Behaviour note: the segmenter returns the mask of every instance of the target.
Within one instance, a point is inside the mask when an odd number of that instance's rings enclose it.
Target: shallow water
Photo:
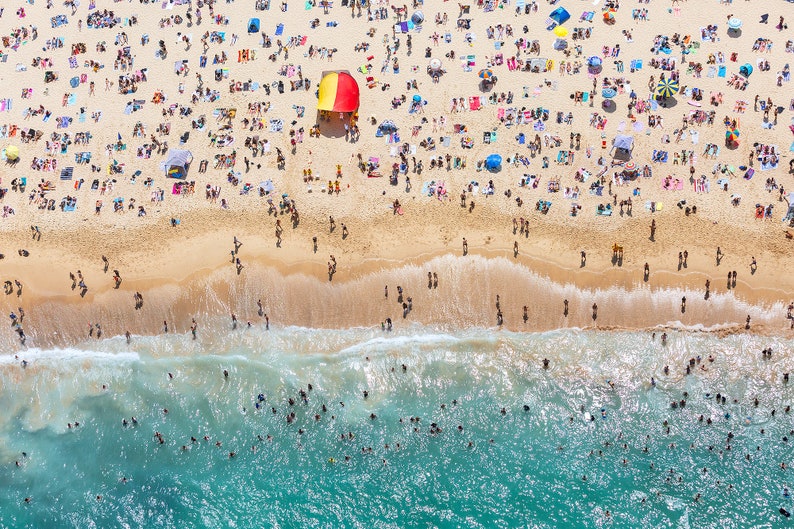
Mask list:
[[[388,334],[372,329],[312,330],[301,328],[221,330],[220,322],[211,337],[195,342],[183,335],[105,339],[67,349],[26,351],[27,368],[11,356],[0,360],[0,463],[7,469],[0,473],[0,527],[749,527],[769,527],[781,523],[780,506],[794,512],[794,504],[782,492],[793,484],[779,463],[791,460],[791,416],[783,411],[794,395],[781,376],[791,368],[794,341],[741,334],[724,337],[694,332],[671,333],[666,347],[646,333],[568,330],[545,333],[514,333],[482,329],[451,333],[415,326]],[[687,377],[683,366],[699,354],[701,361]],[[687,391],[686,408],[670,408]],[[773,358],[764,361],[760,350],[772,346]],[[727,395],[726,405],[716,403],[715,393]],[[298,393],[312,384],[305,404]],[[138,425],[121,425],[134,416]],[[259,393],[266,399],[257,410]],[[714,423],[698,422],[701,414]]]

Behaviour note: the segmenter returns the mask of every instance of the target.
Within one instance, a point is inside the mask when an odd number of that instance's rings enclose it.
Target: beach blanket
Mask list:
[[[275,35],[278,36],[284,35],[283,34],[284,28],[284,24],[278,24],[276,27],[275,31]]]
[[[269,122],[269,131],[272,132],[281,132],[283,129],[283,120],[281,119],[271,119]]]
[[[612,214],[612,205],[610,204],[606,204],[605,208],[600,208],[596,205],[596,214],[600,216],[611,216]]]
[[[60,179],[63,180],[72,180],[73,176],[74,167],[67,167],[63,169],[62,168],[60,175]]]
[[[650,201],[646,201],[645,208],[650,211],[653,212],[658,211],[662,211],[663,209],[663,203],[659,202],[653,202],[649,200]]]
[[[666,163],[668,160],[668,152],[666,151],[662,151],[654,150],[653,153],[652,160],[653,162]]]
[[[663,178],[661,182],[661,188],[667,190],[683,190],[683,181],[679,179],[671,179]]]

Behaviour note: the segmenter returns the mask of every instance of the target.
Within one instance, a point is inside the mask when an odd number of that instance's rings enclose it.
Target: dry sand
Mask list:
[[[377,324],[391,316],[398,326],[418,322],[449,327],[496,324],[495,296],[499,293],[507,329],[547,330],[565,326],[650,327],[681,324],[741,330],[747,313],[753,316],[753,330],[788,330],[785,307],[794,295],[794,276],[788,272],[794,242],[785,238],[786,203],[765,189],[767,178],[794,190],[789,172],[791,112],[788,81],[776,86],[777,74],[793,56],[785,51],[790,30],[778,31],[774,24],[791,9],[785,0],[721,4],[715,0],[680,2],[680,13],[668,2],[622,3],[613,26],[601,22],[601,2],[561,1],[574,17],[564,27],[593,29],[589,40],[568,40],[569,48],[582,45],[581,58],[552,49],[554,35],[544,28],[551,6],[542,1],[536,13],[516,15],[513,1],[490,12],[471,4],[471,29],[456,30],[458,5],[432,0],[420,7],[427,19],[420,31],[411,31],[413,52],[408,56],[406,34],[399,35],[400,74],[381,70],[396,14],[388,7],[389,21],[354,16],[336,0],[328,13],[292,0],[284,13],[275,3],[266,12],[243,0],[215,5],[215,13],[229,18],[228,25],[217,25],[203,6],[201,25],[160,27],[161,19],[187,13],[188,7],[121,2],[104,6],[123,20],[137,16],[137,24],[90,30],[87,0],[72,15],[69,6],[26,5],[24,19],[7,7],[0,21],[3,36],[21,26],[37,25],[38,37],[13,50],[4,45],[0,76],[13,109],[0,113],[0,123],[44,131],[39,142],[22,143],[19,137],[0,139],[0,146],[19,146],[20,163],[2,167],[2,188],[10,188],[11,179],[27,176],[27,192],[9,190],[2,202],[16,213],[0,218],[2,280],[21,280],[24,293],[1,296],[0,311],[25,310],[28,345],[65,344],[85,337],[88,323],[102,322],[106,335],[159,333],[164,318],[178,333],[187,331],[191,318],[225,317],[230,312],[260,325],[255,302],[261,298],[272,324],[329,327]],[[637,114],[638,131],[627,114],[628,92],[617,95],[613,112],[602,110],[601,79],[624,77],[640,99],[648,99],[653,57],[678,60],[681,85],[703,89],[702,111],[717,111],[714,125],[693,125],[700,138],[694,146],[688,131],[679,144],[673,141],[684,116],[697,109],[680,93],[674,106],[651,112],[663,118],[664,127],[648,128],[648,113]],[[360,140],[352,143],[323,123],[321,138],[309,138],[308,131],[317,121],[315,90],[325,70],[351,71],[361,87]],[[621,127],[635,136],[634,162],[652,167],[654,176],[611,187],[620,202],[639,188],[631,215],[596,216],[596,205],[613,201],[606,186],[601,197],[589,194],[600,156],[612,160],[601,139],[611,140]],[[514,139],[522,131],[530,141],[536,133],[531,124],[507,126],[497,118],[499,108],[548,108],[545,134],[559,136],[567,152],[571,132],[582,134],[574,165],[556,164],[557,148],[545,148],[535,157]],[[136,151],[153,134],[173,148],[189,148],[195,157],[186,180],[195,182],[196,194],[178,197],[158,165],[165,157],[137,158]],[[477,73],[500,53],[509,58],[519,37],[541,42],[541,56],[556,61],[551,73],[510,72],[505,64],[492,66],[499,83],[483,93]],[[370,119],[395,121],[403,141],[415,145],[425,170],[390,186],[388,175],[396,159]],[[137,70],[148,68],[148,80],[127,96],[105,88],[105,79],[117,82],[115,38],[126,32]],[[45,142],[52,132],[92,132],[90,146],[70,145],[53,173],[31,170],[31,159],[47,156]],[[701,43],[686,59],[703,64],[702,78],[688,73],[679,53],[654,55],[650,50],[656,34],[672,36],[677,32]],[[585,59],[619,43],[625,70],[618,73],[614,58],[605,58],[593,105],[574,106],[570,95],[593,88]],[[261,181],[273,180],[276,204],[286,192],[301,214],[294,228],[288,214],[278,216],[284,226],[281,247],[276,247],[275,217],[255,190]],[[752,144],[775,144],[781,152],[779,167],[742,178]],[[208,134],[220,131],[212,110],[236,107],[232,147],[211,147]],[[479,110],[450,113],[452,98],[509,93],[513,102],[487,103]],[[694,150],[696,175],[710,178],[710,193],[695,193],[686,165],[673,165],[673,151]],[[250,102],[270,102],[263,131],[249,132],[241,123]],[[42,210],[28,200],[41,179],[53,181],[56,211]],[[775,127],[762,128],[763,113],[752,110],[755,94],[784,108]],[[282,79],[286,91],[229,92],[230,82],[250,80],[263,85]],[[228,169],[213,169],[214,154],[237,152],[238,187],[227,181]],[[298,64],[312,88],[293,92],[279,68]],[[483,186],[493,179],[495,195],[467,194],[474,211],[461,207],[459,195],[472,180]],[[357,155],[380,158],[383,178],[367,178],[354,164]],[[198,72],[221,99],[190,105]],[[431,156],[465,156],[467,169],[428,169]],[[747,62],[755,68],[745,92],[726,85],[725,81]],[[209,46],[207,68],[198,67],[205,31],[225,31],[226,42]],[[740,146],[734,150],[724,146],[724,116],[739,120]],[[272,153],[254,158],[244,144],[247,134],[270,140]],[[447,71],[435,85],[426,73],[426,46]],[[709,54],[724,53],[727,78],[707,76]],[[246,33],[248,18],[258,16],[274,47],[263,49],[260,35]],[[505,158],[500,172],[476,171],[476,163],[494,152]],[[511,24],[513,33],[498,51],[486,28]],[[413,300],[414,309],[404,321],[395,298],[398,283]],[[269,61],[280,40],[306,35],[308,41]],[[423,181],[444,181],[447,200],[422,195]],[[451,136],[451,145],[428,152],[418,145],[422,138]],[[227,210],[203,198],[206,185],[220,186]],[[74,163],[74,152],[90,150],[100,173]],[[244,242],[238,255],[244,267],[238,275],[229,260],[234,235]],[[74,180],[85,179],[80,191],[58,178],[61,167],[74,166]],[[332,60],[307,57],[309,46],[337,48]],[[23,110],[42,105],[54,115],[46,124],[39,115],[25,121]],[[193,107],[190,117],[161,116],[171,103]],[[463,149],[452,125],[465,124],[475,145]],[[563,76],[557,69],[561,60],[582,62],[580,74]],[[660,181],[669,174],[684,181],[683,191],[662,190]],[[81,297],[68,277],[81,269],[89,291]],[[0,346],[10,351],[21,346],[12,330],[0,334]],[[379,84],[370,90],[358,67],[369,62]],[[101,197],[89,184],[115,178],[114,190]],[[302,127],[307,134],[291,155],[289,130]],[[775,41],[770,54],[751,50],[758,36]],[[341,164],[341,194],[323,192]],[[78,199],[76,211],[64,213],[56,206],[67,194]],[[537,190],[517,185],[524,173],[541,176]],[[775,206],[770,220],[755,219],[756,203]],[[726,22],[730,14],[743,20],[742,32],[729,35]],[[700,28],[717,23],[716,40],[700,42]],[[85,43],[87,53],[76,55],[77,68],[70,68],[69,55],[75,43]],[[427,101],[422,113],[407,113],[413,94]],[[736,167],[735,177],[711,173],[718,162]],[[609,119],[602,131],[588,125],[593,111]],[[256,60],[241,64],[236,61],[240,49],[256,50]],[[147,101],[141,109],[126,116],[125,105],[134,98]],[[528,219],[527,234],[513,233],[513,218]],[[126,164],[123,174],[108,176],[107,167],[113,160]],[[49,38],[64,36],[62,49],[42,50]],[[707,142],[722,147],[717,160],[703,155]],[[669,150],[668,163],[650,162],[655,149]],[[317,178],[310,193],[301,175],[309,167]],[[126,208],[132,198],[147,209],[145,218]],[[188,76],[174,74],[174,62],[188,59]],[[579,167],[594,173],[586,184],[573,180]],[[51,29],[50,16],[66,14],[69,24]],[[337,274],[328,282],[328,255],[337,256]],[[463,71],[460,55],[475,55],[473,71]],[[531,159],[528,167],[507,162],[516,152]],[[268,119],[284,119],[282,132],[268,132]],[[120,133],[126,151],[105,153]],[[191,130],[190,121],[204,115],[208,123],[204,130]],[[647,9],[649,21],[632,21],[632,9]],[[554,202],[545,216],[534,208],[538,199]],[[573,125],[556,122],[557,111],[574,114]],[[562,189],[579,185],[577,200],[564,199]],[[438,273],[439,287],[427,289],[427,271]],[[56,129],[56,116],[73,117],[68,129]],[[286,168],[277,169],[275,147],[286,153]],[[727,289],[726,276],[733,269],[739,273],[736,287]],[[169,49],[165,60],[154,56],[161,38]],[[52,58],[52,68],[32,66],[35,57]],[[611,259],[614,242],[624,247],[622,262]],[[151,102],[155,89],[167,94],[165,106]],[[126,199],[123,214],[111,211],[115,197]],[[151,203],[151,190],[165,189],[165,201]],[[214,81],[216,67],[229,68],[229,79]],[[683,199],[698,212],[688,216],[675,203]],[[105,64],[96,74],[83,64],[90,59]],[[594,22],[579,22],[581,12],[595,9]],[[157,136],[156,127],[170,121],[170,136]],[[709,105],[710,93],[723,93],[723,105]],[[59,73],[58,81],[44,84],[45,69]],[[560,179],[561,192],[547,192],[550,179]],[[226,51],[226,65],[212,65],[214,55]],[[433,120],[445,115],[445,129],[433,131]],[[393,110],[391,100],[405,94],[408,102]],[[146,127],[145,137],[132,136],[137,121]],[[143,294],[143,308],[134,310],[133,293]],[[745,113],[733,112],[738,99],[749,102]],[[688,251],[687,267],[678,267],[678,252]],[[83,74],[87,81],[72,89],[69,79]],[[661,211],[647,211],[645,201],[665,204]],[[496,131],[496,142],[483,144],[485,131]],[[111,275],[116,268],[124,280],[116,290]],[[394,215],[390,205],[399,198],[404,214]],[[643,59],[643,69],[631,73],[631,60]],[[75,94],[75,104],[62,106],[63,94]],[[730,180],[727,193],[715,183],[721,176]],[[437,12],[449,15],[447,24],[434,24]],[[31,240],[31,225],[41,229],[41,241]],[[211,161],[207,173],[197,172],[202,158]],[[649,240],[651,220],[657,221],[656,240]],[[356,52],[353,45],[369,41],[370,50]],[[718,266],[714,261],[718,245],[726,255]],[[711,279],[711,297],[704,300],[704,282]],[[690,299],[683,315],[678,302],[683,294]],[[563,298],[571,301],[568,318],[562,315]],[[572,202],[582,205],[578,216],[569,216]],[[591,303],[599,303],[598,320],[591,319]],[[93,214],[97,199],[105,201],[101,215]],[[743,196],[738,208],[730,205],[733,193]],[[769,60],[769,72],[756,67],[759,59]],[[179,135],[190,130],[190,140],[180,147]],[[522,322],[522,306],[529,305],[529,322]],[[759,23],[759,10],[769,14],[769,24]],[[468,239],[469,256],[462,256],[462,238]],[[193,35],[189,50],[178,35]],[[285,24],[282,37],[273,35],[277,23]],[[330,233],[328,215],[334,216],[338,227]],[[102,120],[94,124],[90,114],[102,110]],[[642,275],[646,261],[652,271],[647,282]],[[305,106],[305,116],[297,119],[295,106]],[[109,272],[103,272],[102,254],[109,258]],[[19,97],[27,87],[34,89],[30,99]],[[240,194],[244,183],[253,184],[250,194]],[[750,274],[751,257],[757,258],[758,270]],[[586,266],[580,266],[580,251],[587,251]],[[106,41],[106,52],[96,52],[99,41]],[[81,106],[89,118],[78,120]],[[246,173],[244,155],[253,162]],[[413,78],[418,88],[405,89]]]

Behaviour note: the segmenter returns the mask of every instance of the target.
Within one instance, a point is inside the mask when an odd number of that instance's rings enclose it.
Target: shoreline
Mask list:
[[[23,322],[29,346],[48,347],[70,345],[87,339],[87,323],[101,322],[105,335],[157,335],[166,319],[171,332],[188,332],[189,319],[222,321],[235,312],[242,327],[249,319],[256,326],[264,323],[256,313],[256,300],[261,298],[272,325],[324,328],[374,327],[390,316],[397,327],[415,323],[456,330],[471,327],[496,328],[495,295],[501,295],[506,330],[540,332],[564,328],[637,330],[705,328],[717,333],[744,332],[744,315],[752,314],[751,333],[789,335],[785,312],[790,294],[785,282],[765,281],[763,277],[739,277],[735,288],[727,289],[724,280],[713,277],[730,269],[729,262],[708,266],[705,249],[691,248],[689,267],[681,270],[652,268],[649,281],[643,281],[642,267],[627,255],[621,267],[609,261],[609,249],[590,250],[585,267],[577,267],[578,258],[570,244],[529,236],[515,258],[511,249],[497,244],[472,245],[466,257],[445,248],[425,246],[415,255],[372,257],[358,260],[354,250],[373,241],[358,241],[351,250],[340,243],[329,250],[337,254],[340,268],[332,281],[328,282],[324,255],[319,252],[306,259],[300,249],[288,246],[274,254],[263,237],[243,236],[240,254],[246,264],[239,277],[216,240],[232,240],[233,234],[222,231],[180,238],[177,245],[190,245],[192,258],[155,261],[132,250],[117,259],[124,264],[120,288],[113,289],[112,261],[107,274],[102,272],[99,259],[72,258],[67,267],[83,270],[89,290],[84,299],[71,289],[68,277],[47,276],[47,281],[32,281],[36,268],[20,274],[27,320]],[[412,312],[404,319],[395,298],[397,284],[414,300]],[[22,348],[14,333],[4,333],[2,346],[10,351]],[[20,304],[16,295],[2,297],[1,309],[11,313]],[[427,271],[438,272],[439,287],[427,289]],[[44,245],[37,254],[45,263],[55,259]],[[713,278],[709,301],[704,299],[703,280]],[[552,260],[536,249],[550,247],[558,249]],[[143,294],[143,307],[134,309],[133,293]],[[680,295],[688,296],[687,313],[679,312]],[[590,303],[598,302],[598,320],[592,321]],[[529,322],[522,322],[522,305],[530,306]],[[563,317],[563,299],[570,299],[570,315]],[[161,259],[176,252],[167,246],[158,253]],[[389,284],[389,300],[384,299],[383,286]],[[24,266],[23,258],[14,257],[14,264]],[[146,264],[135,270],[132,263]]]

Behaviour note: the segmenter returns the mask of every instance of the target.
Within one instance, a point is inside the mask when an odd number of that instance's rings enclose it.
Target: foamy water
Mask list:
[[[180,286],[159,286],[143,293],[145,302],[141,310],[133,310],[131,294],[115,291],[101,293],[91,303],[67,304],[51,301],[30,309],[25,327],[30,347],[66,346],[87,339],[88,323],[101,323],[106,334],[121,335],[127,331],[141,335],[161,333],[163,319],[168,321],[170,332],[187,333],[193,316],[198,320],[201,339],[212,344],[213,332],[206,329],[230,328],[229,315],[234,312],[243,326],[248,319],[258,326],[264,323],[257,313],[257,299],[274,324],[283,327],[293,325],[317,328],[379,327],[386,318],[391,318],[399,331],[420,323],[454,332],[472,327],[490,327],[497,324],[495,301],[498,294],[505,328],[515,331],[545,331],[561,328],[653,329],[667,327],[729,331],[743,330],[746,317],[751,316],[754,332],[779,333],[790,330],[783,302],[755,305],[716,282],[707,300],[700,289],[649,287],[637,271],[636,283],[614,283],[598,275],[601,288],[584,288],[566,280],[565,270],[557,270],[559,277],[550,278],[542,272],[505,258],[443,255],[419,264],[408,264],[331,282],[301,273],[284,275],[272,267],[253,265],[239,278],[232,269],[216,270],[200,280]],[[404,318],[396,287],[403,287],[404,300],[411,296],[413,309]],[[10,332],[0,335],[0,345],[12,349],[20,348],[15,334]],[[439,283],[428,287],[427,272],[437,272]],[[592,318],[592,304],[598,303],[597,319]],[[681,298],[687,296],[686,312],[681,312]],[[569,300],[568,316],[563,313],[563,300]],[[528,306],[527,322],[523,320],[523,306]],[[389,298],[384,297],[384,286],[389,286]],[[624,272],[630,280],[633,272]]]
[[[0,361],[1,404],[0,459],[7,470],[1,474],[0,526],[273,527],[602,527],[740,527],[776,525],[782,518],[778,508],[794,509],[782,490],[792,485],[779,463],[790,460],[791,416],[784,411],[794,394],[781,377],[792,368],[793,340],[786,338],[670,331],[666,347],[649,333],[565,330],[542,333],[518,333],[477,328],[455,332],[414,325],[386,334],[379,329],[313,330],[298,327],[225,331],[207,325],[199,341],[183,335],[96,340],[67,349],[32,350]],[[760,350],[772,347],[772,358],[763,359]],[[673,409],[670,403],[684,399],[687,406]],[[698,357],[689,376],[684,367]],[[727,397],[724,406],[714,397],[718,393]]]

